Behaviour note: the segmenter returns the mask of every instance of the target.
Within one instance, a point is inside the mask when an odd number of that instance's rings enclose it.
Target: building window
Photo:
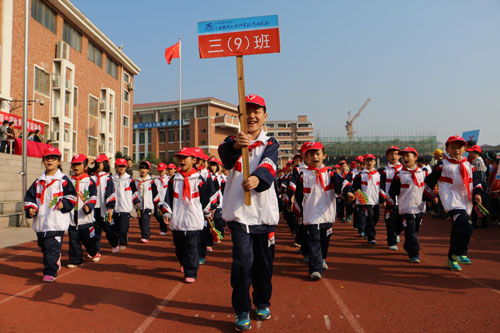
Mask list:
[[[114,62],[108,57],[107,60],[107,64],[106,69],[108,74],[109,74],[116,79],[118,78],[118,65]]]
[[[281,128],[285,128],[288,126],[285,124],[278,124],[278,127]]]
[[[199,111],[199,115],[200,119],[202,117],[206,117],[207,115],[207,107],[203,106],[205,107],[201,107]]]
[[[168,142],[170,143],[174,142],[175,138],[175,131],[173,130],[168,130]]]
[[[47,72],[41,69],[42,68],[35,67],[35,86],[34,88],[36,92],[43,94],[47,96],[50,96],[50,74]]]
[[[95,117],[99,116],[98,115],[98,107],[99,101],[97,98],[90,95],[89,96],[89,114]]]
[[[268,132],[268,134],[267,132],[268,136],[274,136],[275,135],[274,132]]]
[[[129,95],[129,92],[126,90],[124,90],[124,101],[129,102],[129,97],[130,99]]]
[[[73,95],[74,99],[73,100],[75,110],[78,106],[78,88],[76,87],[74,87],[74,93]]]
[[[298,127],[310,127],[310,124],[298,124]]]
[[[267,124],[265,125],[269,128],[274,128],[275,127],[274,124]]]
[[[88,59],[95,63],[97,65],[102,68],[102,59],[103,53],[99,48],[89,41],[88,46]]]
[[[166,130],[159,130],[159,142],[161,143],[165,143],[166,141]]]
[[[152,142],[152,134],[151,130],[147,130],[148,138],[148,144],[151,144]]]
[[[185,141],[190,141],[190,129],[191,128],[187,127],[183,129]]]
[[[63,40],[76,50],[81,53],[81,44],[82,34],[67,22],[65,21],[64,20],[63,31]]]
[[[290,136],[290,133],[286,132],[278,132],[278,136]]]
[[[182,119],[185,120],[190,120],[193,116],[193,110],[192,108],[190,109],[182,110]]]
[[[125,146],[123,148],[123,155],[126,156],[130,156],[128,155],[129,153],[129,148]]]
[[[201,140],[200,144],[203,145],[207,144],[206,143],[206,140]]]
[[[73,133],[72,150],[75,155],[77,152],[77,133],[75,130]]]
[[[124,81],[125,83],[129,83],[130,81],[130,76],[126,73],[124,71]]]
[[[123,126],[127,128],[129,127],[129,120],[128,116],[123,116]]]
[[[159,152],[159,160],[162,162],[166,162],[165,157],[166,159],[166,152]]]
[[[201,129],[201,133],[205,133],[208,131],[205,129]]]
[[[139,134],[139,144],[145,144],[145,131],[140,131]]]
[[[174,112],[173,111],[170,111],[166,112],[160,112],[159,121],[171,121],[173,120],[173,116]]]
[[[48,29],[54,33],[56,33],[56,20],[57,14],[41,0],[33,0],[31,8],[31,16],[40,23]]]
[[[89,137],[88,140],[88,151],[89,151],[88,155],[91,156],[97,156],[97,139],[92,137]]]
[[[154,120],[154,115],[150,113],[148,114],[140,114],[140,123],[144,123],[153,122]]]

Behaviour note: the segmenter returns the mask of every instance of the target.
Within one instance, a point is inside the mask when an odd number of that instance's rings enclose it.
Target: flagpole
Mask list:
[[[179,150],[182,149],[182,106],[181,97],[182,99],[181,90],[181,65],[182,61],[181,50],[181,42],[182,38],[183,37],[179,36],[179,118]]]

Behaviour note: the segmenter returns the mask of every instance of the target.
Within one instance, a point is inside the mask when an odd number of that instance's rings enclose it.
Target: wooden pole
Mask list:
[[[239,55],[240,56],[236,56],[237,70],[238,89],[239,99],[239,114],[240,120],[241,132],[247,134],[247,116],[245,96],[244,73],[243,56]],[[248,179],[249,175],[249,154],[248,147],[242,147],[242,155],[243,177],[244,180]],[[245,191],[245,205],[251,205],[251,194],[249,191]]]

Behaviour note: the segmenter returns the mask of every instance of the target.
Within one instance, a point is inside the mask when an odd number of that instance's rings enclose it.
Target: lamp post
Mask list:
[[[27,118],[28,96],[28,57],[29,35],[29,0],[25,0],[25,24],[24,67],[23,99],[23,109],[22,142],[22,169],[21,173],[22,177],[22,202],[24,202],[24,195],[27,189]],[[23,213],[21,227],[27,227],[26,219]]]

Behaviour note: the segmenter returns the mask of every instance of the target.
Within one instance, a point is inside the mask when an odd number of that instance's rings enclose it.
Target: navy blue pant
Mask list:
[[[156,206],[154,215],[160,226],[160,231],[166,233],[167,231],[167,226],[165,222],[162,214],[161,209]]]
[[[301,224],[299,225],[298,226],[295,241],[297,244],[301,245],[300,251],[303,256],[305,257],[309,255],[309,252],[307,238],[307,229],[305,225]]]
[[[217,208],[214,212],[213,220],[216,228],[221,234],[223,236],[224,236],[225,222],[222,218],[221,208]]]
[[[410,258],[419,256],[420,247],[418,238],[418,234],[420,226],[422,219],[422,214],[406,214],[401,216],[405,234],[405,241],[403,246],[407,253]]]
[[[337,213],[337,217],[340,219],[344,219],[345,215],[345,203],[346,203],[344,199],[337,197],[336,200]]]
[[[272,284],[271,282],[273,270],[274,250],[274,238],[271,240],[268,233],[247,233],[247,229],[243,224],[235,222],[229,222],[228,224],[231,231],[231,236],[233,244],[231,275],[231,285],[233,289],[232,296],[232,306],[236,313],[251,311],[250,284],[253,288],[252,296],[255,307],[269,307],[272,290]]]
[[[452,218],[452,228],[450,238],[450,246],[448,256],[450,259],[454,255],[468,255],[468,245],[472,234],[473,228],[472,224],[466,211],[464,210],[454,210],[447,213]]]
[[[152,210],[150,209],[143,209],[145,210],[140,210],[140,215],[139,222],[141,233],[141,238],[150,240],[150,220],[152,212]]]
[[[293,234],[297,234],[299,226],[297,222],[296,216],[295,216],[294,212],[285,210],[283,214],[284,218],[292,233]]]
[[[111,230],[111,226],[109,221],[107,222],[101,215],[100,208],[95,208],[94,211],[95,222],[96,242],[97,252],[100,253],[101,247],[102,231],[104,230],[106,234],[106,237],[111,247],[116,247],[118,244],[118,238],[116,234]]]
[[[305,226],[307,234],[307,245],[309,253],[309,273],[316,272],[322,272],[322,261],[327,258],[328,251],[328,247],[332,232],[332,223],[320,223],[322,224],[307,225]]]
[[[386,228],[387,238],[387,242],[388,246],[392,246],[397,244],[397,237],[401,232],[403,227],[401,224],[401,218],[398,212],[398,206],[394,206],[391,211],[386,213],[384,217]]]
[[[130,213],[113,213],[113,224],[111,227],[115,236],[118,240],[118,244],[122,246],[128,246],[128,233],[130,221]]]
[[[177,259],[184,269],[184,273],[185,277],[197,278],[197,274],[199,267],[199,254],[198,249],[199,243],[199,239],[201,231],[183,231],[174,230],[172,233],[175,247],[175,251]]]
[[[376,234],[375,227],[378,221],[380,212],[379,205],[357,205],[358,211],[358,229],[360,233],[364,232],[369,242],[370,241],[375,240]]]
[[[86,224],[88,225],[79,226],[78,229],[74,226],[70,226],[68,231],[69,239],[69,260],[71,264],[79,265],[83,263],[83,252],[82,243],[91,257],[95,256],[97,252],[95,229],[93,224]]]
[[[43,233],[44,232],[37,233],[38,245],[41,248],[43,256],[43,274],[52,276],[57,277],[57,273],[59,269],[59,265],[58,263],[61,257],[62,239],[63,241],[64,231],[51,231]]]
[[[358,205],[353,205],[353,213],[354,211],[353,220],[353,228],[358,230],[359,232],[359,227],[360,213],[361,215],[360,210],[362,210],[362,206]],[[364,231],[364,227],[363,225],[363,229]]]

